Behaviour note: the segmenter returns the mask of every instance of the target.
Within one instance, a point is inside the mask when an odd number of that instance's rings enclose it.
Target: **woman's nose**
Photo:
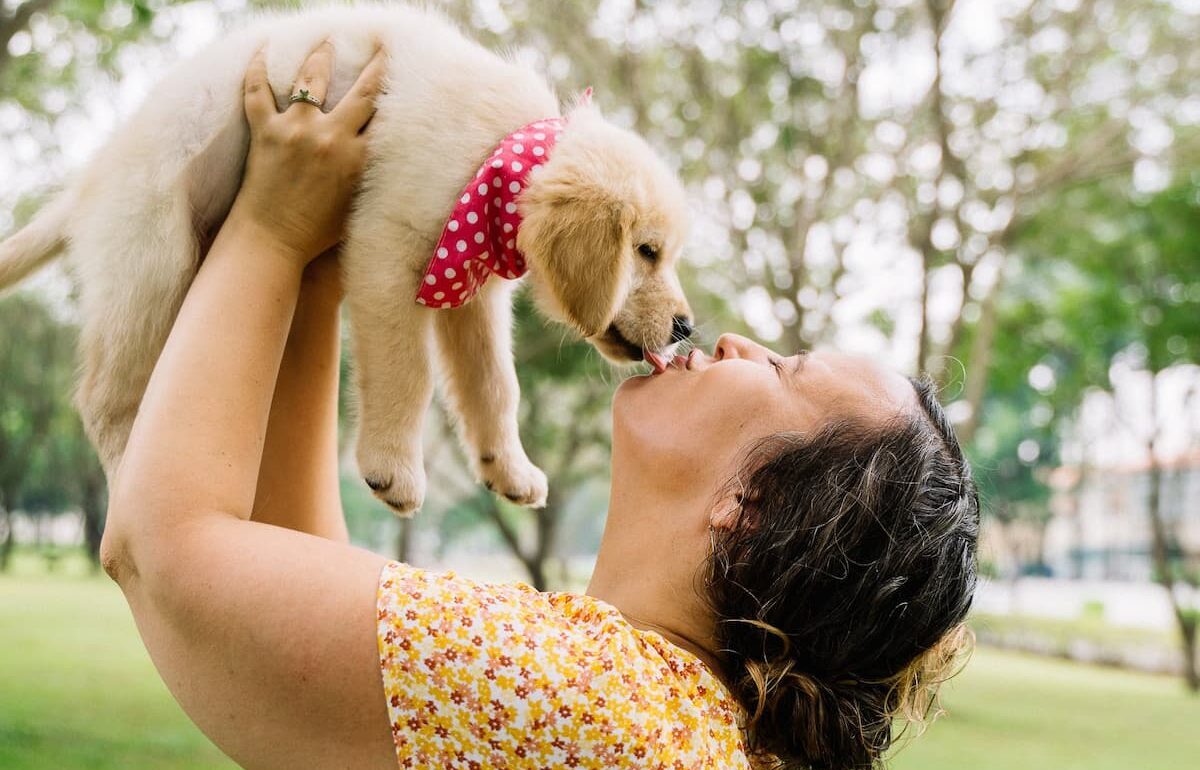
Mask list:
[[[720,336],[717,340],[713,355],[716,360],[723,360],[731,358],[748,359],[755,360],[762,357],[766,351],[761,346],[746,338],[736,334],[727,333]]]

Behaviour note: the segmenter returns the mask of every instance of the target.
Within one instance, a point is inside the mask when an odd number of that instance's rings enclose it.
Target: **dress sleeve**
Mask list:
[[[541,594],[522,584],[483,584],[448,573],[433,573],[392,561],[383,569],[378,594],[378,638],[384,688],[400,767],[478,770],[485,768],[623,767],[623,757],[611,756],[615,726],[609,704],[612,687],[619,684],[602,643],[592,634],[569,621]]]

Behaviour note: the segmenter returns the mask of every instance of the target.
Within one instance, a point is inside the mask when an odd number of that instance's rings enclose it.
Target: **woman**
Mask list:
[[[369,63],[352,93],[328,114],[305,102],[277,113],[259,56],[247,74],[246,107],[253,137],[243,188],[192,286],[152,378],[112,491],[101,558],[126,595],[141,635],[164,680],[193,721],[244,767],[367,768],[740,768],[758,762],[789,767],[854,768],[872,766],[890,742],[892,716],[921,717],[942,671],[956,651],[973,588],[978,505],[968,468],[929,388],[857,358],[822,352],[781,357],[741,337],[723,335],[711,356],[697,351],[659,375],[630,378],[615,395],[611,510],[587,594],[542,594],[522,585],[489,585],[415,569],[349,546],[337,492],[336,423],[338,278],[331,258],[360,168],[382,61]],[[306,60],[296,84],[320,100],[326,92],[332,52],[326,45]]]

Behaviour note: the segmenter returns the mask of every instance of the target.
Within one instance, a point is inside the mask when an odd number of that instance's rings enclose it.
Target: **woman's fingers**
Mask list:
[[[369,121],[375,112],[375,98],[381,90],[385,79],[388,57],[382,46],[369,61],[350,90],[331,113],[337,122],[358,134]],[[325,40],[309,54],[297,74],[292,90],[292,95],[303,93],[322,102],[327,98],[334,63],[334,49],[330,40]],[[252,125],[260,125],[263,120],[277,113],[274,96],[268,81],[265,53],[261,48],[250,61],[244,82],[245,110]],[[302,101],[295,103],[307,108],[316,106]]]
[[[375,111],[375,99],[383,87],[387,69],[388,59],[386,52],[381,46],[369,61],[350,90],[331,113],[333,117],[357,133],[369,122]]]
[[[244,78],[244,108],[248,119],[251,125],[260,125],[264,120],[277,113],[274,97],[268,79],[265,54],[264,48],[260,48],[251,59]]]
[[[293,86],[292,95],[307,95],[321,102],[325,100],[332,75],[334,50],[331,42],[327,39],[311,52],[302,65]],[[296,102],[306,108],[317,106],[304,102]]]

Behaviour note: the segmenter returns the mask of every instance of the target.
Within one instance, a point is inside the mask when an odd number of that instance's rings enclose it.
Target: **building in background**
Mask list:
[[[1043,558],[1052,576],[1073,579],[1153,583],[1152,534],[1149,509],[1151,473],[1147,462],[1107,467],[1065,467],[1054,470],[1050,478],[1052,488],[1051,517],[1046,527]],[[1200,553],[1200,451],[1194,450],[1161,460],[1159,478],[1162,515],[1167,528],[1187,552]]]

